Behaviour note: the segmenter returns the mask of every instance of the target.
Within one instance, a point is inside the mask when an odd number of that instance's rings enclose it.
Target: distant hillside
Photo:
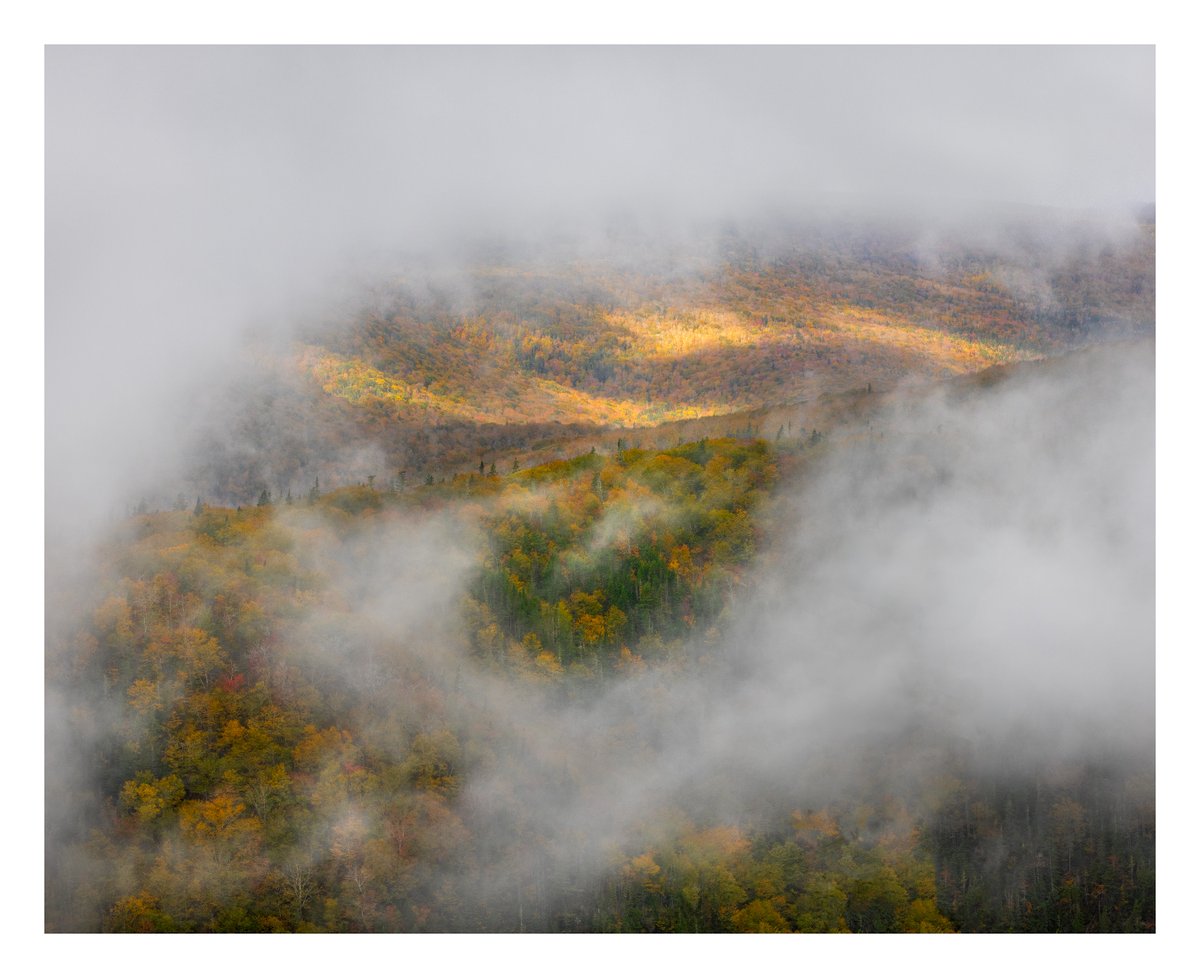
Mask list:
[[[320,479],[327,484],[449,476],[485,465],[532,464],[625,431],[686,425],[686,438],[739,430],[742,418],[765,408],[970,373],[1115,337],[1152,334],[1154,317],[1154,225],[1145,223],[1135,235],[1114,242],[1013,230],[988,248],[942,240],[936,245],[893,231],[806,229],[754,238],[728,233],[718,242],[716,259],[678,258],[661,263],[497,254],[484,256],[453,287],[432,285],[415,274],[379,285],[370,301],[305,332],[288,358],[263,358],[261,375],[230,399],[229,413],[213,425],[192,478],[201,492],[227,502],[253,501],[261,490],[300,493]]]

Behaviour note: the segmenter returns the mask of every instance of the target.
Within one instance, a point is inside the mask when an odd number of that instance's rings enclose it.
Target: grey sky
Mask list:
[[[1154,199],[1154,53],[1151,47],[817,47],[446,48],[258,47],[49,47],[46,56],[46,276],[47,468],[50,514],[78,505],[58,495],[70,483],[113,484],[131,470],[167,463],[163,408],[230,360],[239,331],[258,316],[284,320],[311,305],[329,279],[367,254],[394,249],[452,248],[463,236],[495,231],[535,237],[548,230],[596,228],[618,211],[653,229],[754,214],[802,210],[808,202],[854,198],[889,204],[1007,201],[1077,207],[1121,207]]]

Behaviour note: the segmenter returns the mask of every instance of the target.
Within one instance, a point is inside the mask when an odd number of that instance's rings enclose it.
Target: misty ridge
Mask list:
[[[46,930],[147,932],[1153,932],[1155,925],[1155,219],[1153,211],[1153,50],[976,48],[968,78],[956,49],[177,49],[74,49],[47,52]],[[839,79],[837,104],[799,92]],[[883,92],[854,66],[897,81]]]
[[[1015,208],[935,219],[864,211],[852,218],[844,206],[821,217],[819,209],[804,221],[695,226],[684,243],[672,244],[625,225],[609,230],[602,242],[564,234],[553,242],[484,241],[451,255],[407,254],[374,259],[389,270],[372,272],[366,263],[299,322],[262,325],[248,336],[240,360],[189,384],[183,413],[164,419],[170,428],[148,438],[158,455],[153,482],[121,486],[125,507],[147,499],[156,508],[175,502],[162,459],[171,459],[179,492],[229,504],[254,502],[264,487],[278,497],[303,494],[324,475],[327,485],[386,478],[402,470],[410,480],[434,471],[439,479],[468,467],[481,456],[518,455],[522,461],[553,458],[556,448],[534,455],[534,447],[570,436],[600,438],[620,415],[597,416],[593,405],[555,411],[553,422],[525,414],[508,421],[499,410],[465,414],[431,398],[422,414],[392,412],[365,435],[356,419],[319,403],[312,381],[329,389],[329,378],[308,361],[295,371],[295,343],[390,370],[399,365],[383,346],[389,342],[437,354],[438,344],[462,344],[462,327],[483,322],[499,344],[516,348],[530,331],[610,333],[608,344],[636,350],[637,337],[612,313],[686,315],[689,307],[727,303],[748,276],[796,282],[816,278],[832,282],[836,296],[881,309],[913,298],[913,279],[929,292],[960,288],[965,280],[987,279],[978,300],[1036,323],[1038,330],[988,352],[992,362],[1144,333],[1153,318],[1153,226],[1129,218],[1052,214]],[[404,361],[418,403],[433,379],[470,385],[464,397],[504,385],[511,368],[506,351],[467,349],[466,376],[445,378],[445,364]],[[709,382],[716,394],[695,413],[724,413],[803,397],[809,390],[790,382],[831,366],[818,345],[774,391],[748,392],[729,404],[726,381]],[[620,387],[611,367],[585,367],[587,392]],[[674,397],[670,378],[653,378],[635,395],[662,404]],[[809,303],[798,303],[781,316],[798,329],[822,324]],[[928,365],[904,364],[906,373],[928,373]],[[589,360],[610,356],[602,349],[587,351]]]

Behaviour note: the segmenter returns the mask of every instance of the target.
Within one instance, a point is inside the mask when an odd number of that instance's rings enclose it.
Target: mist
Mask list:
[[[47,832],[56,894],[91,874],[133,877],[133,854],[82,852],[87,818],[60,803],[83,793],[94,815],[120,787],[87,766],[113,744],[149,735],[150,724],[80,698],[63,652],[102,594],[112,548],[141,532],[121,523],[139,498],[179,511],[244,502],[366,482],[412,463],[432,479],[428,449],[334,430],[335,455],[320,455],[285,366],[299,342],[324,341],[347,323],[407,306],[459,318],[486,314],[490,264],[538,269],[546,294],[580,268],[617,268],[655,298],[713,283],[729,262],[793,255],[835,239],[846,254],[885,252],[935,280],[964,256],[987,256],[1002,287],[1042,315],[1057,311],[1056,271],[1137,242],[1154,187],[1154,52],[1152,47],[46,48],[46,262]],[[1078,352],[1092,342],[1154,329],[1131,313],[1063,343],[1074,354],[982,384],[899,383],[778,489],[769,539],[711,635],[677,646],[631,648],[634,666],[582,688],[524,681],[472,653],[460,610],[474,583],[486,499],[367,525],[301,507],[271,513],[275,531],[294,539],[294,595],[326,588],[328,603],[294,615],[253,649],[268,680],[302,702],[309,683],[352,712],[345,722],[372,757],[447,756],[465,777],[452,811],[438,812],[447,852],[468,832],[487,861],[439,863],[428,886],[462,890],[495,930],[526,926],[510,899],[538,878],[596,887],[675,818],[738,826],[880,796],[902,797],[912,818],[933,817],[921,791],[938,777],[1015,772],[1053,778],[1079,764],[1154,773],[1154,352],[1149,340]],[[287,864],[297,895],[332,843],[350,849],[390,816],[352,802],[299,829]],[[608,511],[584,545],[599,553],[639,520],[669,526],[673,514],[655,501]],[[826,426],[822,404],[787,406],[800,430]],[[186,865],[175,829],[148,855]],[[536,488],[500,501],[536,510],[554,495]],[[618,310],[630,298],[615,288],[586,298]],[[431,716],[471,735],[448,742]],[[601,426],[567,432],[603,445]]]

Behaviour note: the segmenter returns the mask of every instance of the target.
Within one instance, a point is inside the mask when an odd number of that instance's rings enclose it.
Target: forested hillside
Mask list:
[[[279,496],[305,494],[318,479],[332,486],[367,480],[446,478],[473,471],[481,459],[504,472],[584,451],[604,437],[656,438],[664,444],[741,432],[751,413],[776,405],[814,404],[852,391],[884,391],[1065,351],[1096,341],[1151,332],[1154,307],[1154,223],[1098,239],[1085,228],[1016,224],[986,245],[923,236],[904,227],[838,225],[726,232],[690,251],[603,259],[562,249],[484,249],[467,269],[451,277],[434,268],[373,278],[368,299],[344,299],[338,312],[315,318],[291,349],[265,348],[192,433],[198,447],[187,487],[223,504],[254,503],[264,488]]]
[[[832,756],[821,762],[857,774],[817,805],[810,786],[778,784],[729,808],[727,775],[670,789],[635,784],[672,724],[686,725],[687,684],[728,682],[730,626],[758,576],[779,572],[773,546],[789,519],[775,497],[838,454],[886,439],[878,396],[846,403],[841,425],[825,432],[782,423],[768,438],[709,437],[660,449],[607,440],[579,455],[523,469],[485,462],[452,478],[328,487],[233,509],[205,504],[133,516],[105,548],[101,593],[76,633],[50,655],[50,682],[75,704],[71,727],[93,781],[75,789],[76,819],[55,829],[48,855],[47,925],[50,930],[185,931],[780,931],[1145,930],[1154,928],[1153,772],[1049,762],[1003,775],[979,772],[963,749],[910,734],[872,754]],[[986,398],[1014,381],[1003,373],[959,389],[953,397]],[[901,787],[885,771],[908,768],[925,758]]]

